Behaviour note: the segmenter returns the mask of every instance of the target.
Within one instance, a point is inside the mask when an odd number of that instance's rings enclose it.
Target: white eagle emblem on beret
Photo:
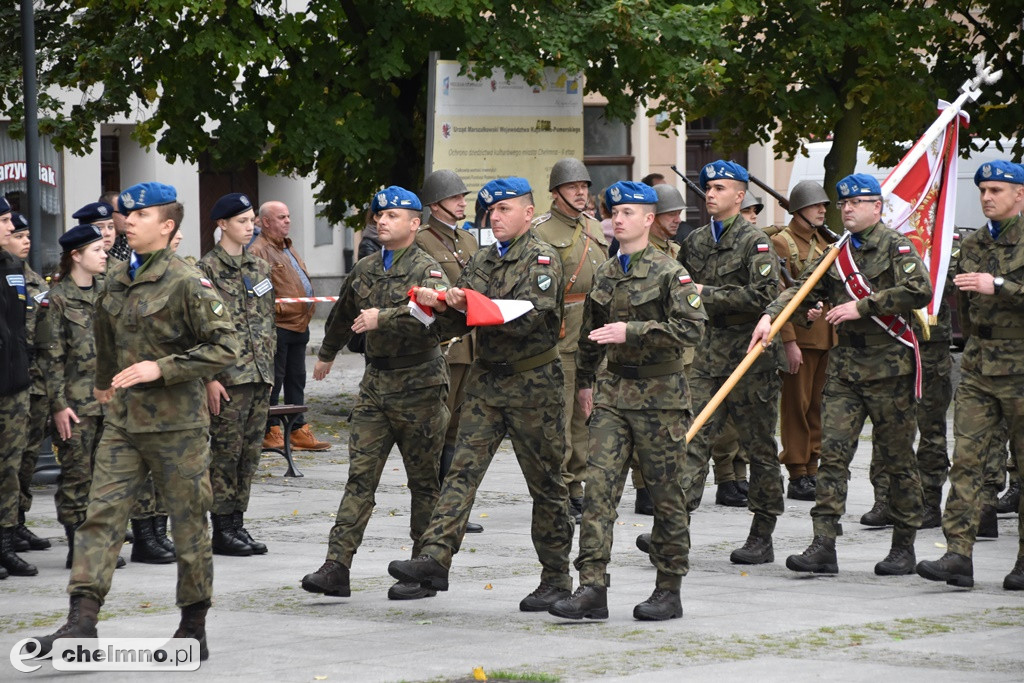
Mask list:
[[[485,203],[491,203],[493,198],[489,191],[485,189],[481,189],[479,194],[482,199]]]
[[[251,206],[251,204],[249,200],[246,196],[242,195],[239,199],[243,206],[247,206],[245,207]]]
[[[986,164],[982,166],[982,176],[989,179],[992,175],[992,168],[990,164]]]
[[[621,191],[616,187],[612,187],[609,193],[611,197],[614,202],[618,202],[622,199]]]
[[[710,164],[705,167],[705,171],[708,178],[716,178],[717,172],[713,164]]]
[[[129,192],[125,192],[125,193],[121,195],[121,201],[125,208],[130,209],[134,207],[135,203],[133,198]]]

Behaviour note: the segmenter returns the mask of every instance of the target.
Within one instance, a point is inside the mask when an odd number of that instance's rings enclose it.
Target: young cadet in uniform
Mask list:
[[[782,378],[780,421],[782,450],[779,459],[788,471],[787,499],[814,501],[822,438],[821,417],[822,391],[825,383],[829,349],[836,344],[835,330],[825,319],[818,319],[808,327],[788,321],[780,331],[786,358],[786,365]],[[796,184],[790,196],[790,211],[793,217],[788,225],[771,237],[772,245],[793,278],[799,278],[808,262],[817,260],[827,248],[826,242],[818,233],[818,228],[824,224],[829,199],[824,189],[816,182],[807,180]]]
[[[885,466],[891,482],[890,496],[895,522],[890,553],[873,568],[877,575],[902,575],[914,572],[914,539],[921,522],[921,488],[913,446],[915,431],[915,367],[916,343],[908,321],[913,310],[928,304],[933,293],[925,267],[909,239],[881,223],[882,200],[879,182],[869,175],[856,174],[845,177],[836,185],[844,228],[853,234],[840,255],[797,310],[796,318],[817,319],[820,309],[807,314],[819,301],[832,303],[824,319],[837,326],[838,344],[830,353],[822,406],[823,440],[816,489],[816,501],[811,510],[814,538],[803,554],[788,556],[786,566],[793,571],[836,574],[838,569],[835,541],[842,531],[840,520],[845,510],[850,466],[865,419],[870,417],[875,429],[874,435],[887,455]],[[766,339],[771,324],[799,288],[803,278],[770,303],[754,331],[750,348]]]
[[[466,204],[465,195],[469,192],[461,178],[454,171],[443,169],[432,172],[425,178],[419,199],[431,211],[427,223],[419,229],[416,235],[416,244],[440,264],[450,282],[456,282],[471,256],[479,249],[476,239],[470,231],[459,229],[457,224],[466,218]],[[465,384],[473,359],[473,335],[472,333],[442,343],[451,375],[447,403],[450,415],[440,462],[439,479],[443,480],[451,466],[462,408],[465,398]],[[480,524],[467,522],[466,533],[478,533],[484,530]]]
[[[7,250],[13,229],[11,208],[5,199],[0,195],[0,433],[3,437],[0,441],[0,578],[6,578],[8,574],[19,576],[34,576],[39,570],[18,556],[15,549],[20,495],[19,468],[27,435],[23,425],[29,410],[30,364],[26,328],[26,318],[30,307],[23,262]]]
[[[29,411],[18,428],[24,431],[23,446],[19,469],[20,495],[17,524],[14,540],[16,552],[47,549],[51,547],[50,541],[34,534],[24,523],[32,502],[31,482],[38,459],[40,445],[45,436],[49,410],[42,359],[50,340],[47,314],[48,302],[46,295],[50,285],[29,266],[27,260],[31,247],[29,225],[24,216],[17,212],[11,212],[13,230],[7,245],[2,248],[22,261],[27,292],[26,335],[30,350],[30,372]]]
[[[427,326],[411,315],[408,305],[410,289],[418,286],[443,292],[450,285],[439,264],[414,243],[423,205],[413,192],[394,185],[377,193],[372,203],[383,251],[359,260],[346,280],[327,321],[325,336],[312,376],[320,381],[330,372],[334,359],[354,333],[366,333],[366,368],[351,418],[349,475],[330,536],[326,561],[317,571],[302,578],[302,587],[309,592],[346,597],[350,595],[349,571],[375,504],[375,493],[391,448],[397,443],[406,470],[411,498],[410,531],[413,558],[422,550],[422,536],[439,495],[438,455],[441,451],[449,415],[446,405],[449,371],[440,349],[440,325]],[[414,582],[399,583],[388,590],[390,599],[418,599],[436,594]]]
[[[112,217],[115,233],[115,237],[112,246],[106,248],[108,252],[108,259],[112,265],[116,261],[127,261],[131,254],[131,248],[128,243],[126,235],[126,223],[125,216],[119,211],[114,211]],[[114,191],[106,191],[99,198],[97,203],[106,205],[113,209],[118,203],[118,193]]]
[[[760,214],[764,207],[762,200],[752,193],[747,193],[744,197],[740,210],[740,215],[751,224],[756,225],[757,216]]]
[[[222,196],[213,206],[210,217],[221,230],[221,241],[198,262],[199,269],[212,281],[225,303],[236,330],[240,352],[235,362],[205,383],[211,416],[210,473],[213,501],[210,513],[213,527],[212,548],[214,554],[241,556],[267,553],[266,545],[253,539],[244,526],[244,513],[247,508],[253,477],[258,467],[269,406],[269,394],[274,382],[274,354],[276,342],[273,287],[270,280],[270,267],[266,262],[251,255],[245,248],[252,236],[255,212],[248,197],[240,192]]]
[[[562,261],[564,309],[559,345],[559,350],[564,378],[566,439],[563,463],[563,478],[569,491],[571,510],[578,524],[581,519],[588,451],[588,433],[585,417],[576,401],[576,377],[575,358],[582,322],[584,301],[593,284],[593,273],[607,257],[608,246],[599,222],[584,213],[589,196],[590,176],[584,164],[578,159],[564,158],[553,164],[549,179],[549,189],[553,199],[550,211],[535,218],[532,229],[541,240],[555,247]]]
[[[213,376],[235,361],[239,349],[232,320],[211,282],[173,253],[168,245],[185,213],[173,187],[153,182],[134,185],[119,195],[119,210],[127,214],[127,240],[133,251],[128,261],[114,264],[108,272],[105,289],[98,300],[95,326],[97,361],[94,395],[106,407],[104,428],[98,448],[86,519],[76,532],[74,557],[68,591],[71,596],[68,621],[54,633],[39,639],[43,656],[60,637],[96,637],[97,614],[109,588],[126,521],[148,471],[168,504],[177,554],[178,572],[176,603],[181,609],[181,622],[173,637],[193,637],[200,641],[201,658],[207,657],[205,619],[212,593],[212,556],[205,516],[211,502],[208,435],[209,419],[203,377]]]
[[[620,250],[618,257],[606,261],[595,274],[595,284],[587,299],[578,356],[579,403],[590,416],[591,453],[588,462],[587,487],[577,566],[580,584],[573,596],[556,602],[548,612],[561,618],[608,618],[606,569],[610,558],[616,512],[631,454],[638,459],[654,505],[654,523],[650,551],[651,560],[657,569],[656,589],[648,600],[634,607],[636,620],[665,620],[683,616],[679,593],[682,578],[688,571],[689,525],[681,474],[686,457],[685,435],[691,421],[689,394],[684,369],[683,350],[699,342],[706,316],[691,278],[673,257],[649,245],[648,233],[654,223],[658,197],[653,188],[639,183],[619,181],[606,190],[606,204],[610,207]],[[595,376],[606,353],[608,367],[600,372],[595,396]]]
[[[954,418],[954,455],[949,475],[950,485],[942,521],[948,551],[937,561],[921,561],[915,571],[924,578],[966,588],[974,585],[972,553],[983,500],[984,471],[999,467],[1000,449],[990,448],[989,441],[1004,417],[1008,426],[1011,448],[1020,469],[1024,443],[1024,325],[1024,221],[1019,210],[1024,197],[1024,167],[1009,162],[996,161],[982,165],[974,175],[987,225],[963,240],[954,283],[957,287],[964,332],[969,335],[962,357],[962,379],[956,391]],[[1008,590],[1024,590],[1024,507],[1019,507],[1018,524],[1020,543],[1016,564],[1004,580],[1003,587]]]
[[[718,160],[702,168],[699,181],[706,194],[706,204],[713,222],[688,235],[678,257],[695,282],[710,320],[702,340],[697,347],[690,379],[694,410],[701,410],[745,356],[750,334],[760,314],[778,291],[778,262],[764,233],[739,216],[749,177],[745,168],[733,162]],[[774,562],[772,539],[777,517],[785,510],[774,434],[778,407],[780,355],[774,351],[760,356],[689,444],[685,477],[688,509],[695,510],[700,504],[713,447],[730,424],[750,437],[745,445],[750,460],[749,509],[754,515],[745,545],[733,551],[729,560],[742,565]]]
[[[496,243],[474,254],[455,287],[447,292],[447,303],[437,301],[437,293],[420,289],[416,300],[445,314],[442,318],[458,332],[469,331],[460,312],[466,309],[465,289],[471,289],[493,299],[515,299],[533,302],[534,309],[505,324],[476,328],[477,353],[467,384],[466,397],[452,468],[442,485],[441,494],[429,524],[420,540],[421,554],[408,561],[391,561],[388,572],[399,580],[419,583],[437,590],[447,590],[452,556],[458,550],[476,492],[502,439],[508,433],[533,500],[531,536],[542,568],[540,586],[520,602],[521,611],[546,612],[555,601],[570,595],[569,555],[573,530],[566,487],[561,474],[564,449],[563,377],[559,359],[558,339],[563,292],[561,262],[555,248],[540,240],[530,228],[534,210],[532,192],[526,179],[513,177],[489,181],[478,193],[478,203],[490,217]]]
[[[115,215],[120,216],[114,210],[113,206],[104,201],[100,201],[83,206],[72,214],[73,218],[77,219],[79,225],[86,225],[91,224],[96,226],[101,230],[103,247],[108,254],[112,249],[118,235],[115,225]]]

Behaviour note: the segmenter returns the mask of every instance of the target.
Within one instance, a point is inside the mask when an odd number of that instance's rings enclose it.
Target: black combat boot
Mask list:
[[[428,555],[420,555],[410,560],[398,560],[390,562],[387,570],[391,576],[399,581],[414,582],[441,591],[447,591],[449,570],[436,560]]]
[[[881,501],[875,501],[872,509],[860,517],[860,524],[865,526],[876,527],[884,527],[892,524],[892,519],[886,503]]]
[[[567,619],[607,619],[609,615],[607,607],[607,588],[602,586],[586,586],[580,585],[571,597],[560,599],[551,606],[548,611],[552,615]]]
[[[652,516],[654,512],[653,502],[649,492],[646,487],[636,489],[636,498],[634,508],[635,515],[636,514]]]
[[[944,581],[950,585],[967,588],[973,587],[974,583],[973,574],[973,563],[970,557],[947,551],[938,561],[922,561],[917,564],[916,571],[919,576],[934,581]]]
[[[1005,493],[998,498],[996,509],[999,514],[1009,514],[1016,513],[1019,508],[1021,489],[1020,482],[1015,474]]]
[[[48,539],[42,538],[33,533],[25,524],[25,512],[19,509],[19,523],[16,528],[16,535],[18,539],[25,542],[29,546],[25,549],[35,551],[48,549],[51,547],[51,543]]]
[[[892,546],[887,557],[875,565],[874,570],[875,574],[881,576],[889,576],[910,575],[915,572],[916,557],[913,546]]]
[[[399,581],[389,588],[387,595],[390,600],[414,600],[427,598],[436,596],[437,591],[432,588],[427,587],[415,582],[403,581]]]
[[[743,496],[748,497],[749,495],[749,483],[747,479],[743,478],[735,481],[737,489]]]
[[[152,520],[148,518],[132,519],[131,523],[134,537],[130,558],[132,562],[152,564],[167,564],[175,561],[175,555],[157,542],[154,535]]]
[[[212,552],[217,555],[234,556],[250,556],[254,553],[252,547],[238,538],[233,532],[233,514],[216,514],[210,513],[213,528],[212,539]]]
[[[808,501],[815,501],[815,488],[811,481],[811,477],[807,476],[801,476],[796,478],[791,477],[787,489],[786,497],[793,500]]]
[[[9,574],[8,573],[6,569],[2,566],[0,566],[0,580],[3,580],[7,578]]]
[[[637,548],[643,552],[649,554],[651,545],[651,541],[652,535],[649,533],[644,533],[637,536],[635,543]]]
[[[151,518],[153,527],[155,540],[163,547],[171,553],[176,553],[173,541],[167,534],[168,515],[157,515]]]
[[[547,612],[558,600],[571,597],[571,590],[559,588],[551,584],[541,581],[538,587],[521,601],[519,605],[520,611],[527,612]]]
[[[834,539],[820,535],[814,537],[812,542],[802,554],[789,556],[786,561],[787,568],[793,571],[832,574],[838,574],[838,565]]]
[[[635,619],[645,621],[659,621],[677,618],[681,618],[683,614],[679,592],[660,588],[656,588],[648,599],[634,607],[633,615]]]
[[[193,638],[199,641],[200,661],[206,661],[209,656],[205,626],[206,615],[211,604],[209,600],[198,602],[181,608],[181,617],[179,625],[171,638]]]
[[[1014,567],[1004,579],[1003,586],[1005,590],[1013,590],[1020,591],[1024,590],[1024,556],[1019,556]]]
[[[735,481],[721,483],[717,486],[715,502],[719,505],[735,507],[747,507],[747,498],[740,490]]]
[[[27,651],[38,659],[49,654],[56,640],[63,638],[97,638],[98,636],[96,628],[100,603],[93,599],[81,596],[71,596],[67,621],[56,631],[49,635],[36,638],[39,643],[40,647],[38,652]]]
[[[569,501],[569,513],[573,518],[577,526],[581,524],[583,512],[583,497],[574,497],[570,496]]]
[[[315,572],[304,576],[301,583],[303,589],[309,592],[323,594],[335,597],[349,597],[351,593],[350,589],[349,568],[340,563],[332,560],[326,560],[322,566]]]
[[[12,576],[34,576],[38,574],[38,569],[33,565],[28,563],[18,556],[14,550],[16,534],[14,526],[0,528],[0,565]]]
[[[976,537],[979,538],[998,538],[999,533],[997,512],[995,507],[990,505],[983,505],[981,512]]]
[[[233,514],[232,518],[233,524],[233,530],[235,537],[250,547],[253,555],[260,555],[265,554],[269,551],[266,545],[253,539],[252,537],[244,526],[244,512],[236,510]]]
[[[735,564],[752,565],[771,563],[774,561],[773,545],[771,536],[759,536],[751,533],[742,547],[733,551],[730,556],[730,561]]]

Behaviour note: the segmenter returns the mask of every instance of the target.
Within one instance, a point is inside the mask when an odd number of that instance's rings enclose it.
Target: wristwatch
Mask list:
[[[1004,278],[1000,276],[996,276],[993,280],[994,290],[994,294],[998,295],[1005,282]]]

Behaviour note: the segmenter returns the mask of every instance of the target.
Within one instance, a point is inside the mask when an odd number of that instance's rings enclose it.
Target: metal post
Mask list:
[[[25,126],[26,196],[26,206],[20,207],[28,219],[33,247],[29,255],[29,263],[34,270],[41,273],[43,248],[40,203],[39,172],[39,142],[37,104],[37,91],[33,4],[31,0],[20,0],[22,38],[23,91]]]

